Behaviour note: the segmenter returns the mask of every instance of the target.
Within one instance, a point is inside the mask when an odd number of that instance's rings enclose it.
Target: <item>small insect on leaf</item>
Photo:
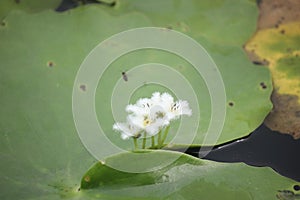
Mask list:
[[[122,72],[122,76],[124,80],[124,81],[128,81],[128,78],[126,72]]]

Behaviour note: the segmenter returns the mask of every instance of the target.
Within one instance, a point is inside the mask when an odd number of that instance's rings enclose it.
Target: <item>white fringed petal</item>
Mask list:
[[[152,94],[151,98],[142,98],[137,101],[136,104],[131,104],[126,107],[126,112],[128,112],[127,121],[126,123],[115,123],[112,128],[117,131],[121,132],[122,139],[127,139],[131,137],[137,137],[141,132],[145,132],[147,136],[153,136],[157,134],[161,129],[170,124],[170,121],[177,119],[182,115],[192,116],[192,112],[187,101],[181,100],[174,102],[174,98],[170,94],[166,93],[160,94],[158,91]]]

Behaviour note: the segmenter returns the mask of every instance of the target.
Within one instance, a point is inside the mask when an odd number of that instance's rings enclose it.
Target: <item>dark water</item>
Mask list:
[[[59,6],[55,9],[57,12],[61,12],[66,11],[70,9],[78,7],[81,4],[102,4],[107,6],[112,7],[115,5],[115,2],[109,3],[104,2],[106,1],[102,2],[97,0],[75,0],[77,1],[71,0],[62,0]]]
[[[204,157],[206,159],[223,162],[243,162],[250,165],[255,166],[268,166],[272,168],[280,174],[287,177],[291,178],[297,181],[300,181],[300,140],[295,140],[289,135],[281,134],[275,131],[271,130],[264,125],[262,125],[258,128],[247,137],[242,139],[231,142],[221,146],[215,147],[208,155]],[[185,153],[198,157],[200,147],[193,147],[187,149]]]

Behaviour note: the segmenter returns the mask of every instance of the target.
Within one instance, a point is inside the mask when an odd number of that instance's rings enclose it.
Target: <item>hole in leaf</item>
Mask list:
[[[48,67],[53,67],[54,65],[55,64],[51,61],[47,62],[47,64]]]
[[[262,89],[266,89],[267,87],[267,85],[263,82],[261,82],[260,85]]]
[[[295,191],[299,191],[300,189],[300,185],[294,185],[294,187],[293,187]]]
[[[86,91],[87,87],[86,89],[86,85],[82,84],[81,86],[80,84],[80,88],[82,91]]]
[[[234,104],[233,102],[229,102],[228,104],[231,108],[232,106],[233,108]]]
[[[269,61],[267,59],[263,59],[264,66],[265,65],[269,65]]]

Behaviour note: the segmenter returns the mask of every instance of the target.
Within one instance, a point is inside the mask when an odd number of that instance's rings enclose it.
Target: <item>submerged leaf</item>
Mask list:
[[[290,134],[296,138],[300,138],[300,122],[299,118],[300,104],[300,22],[290,22],[290,23],[279,25],[277,27],[259,30],[247,44],[246,49],[251,52],[253,52],[259,56],[261,60],[267,60],[269,64],[268,66],[272,74],[275,91],[272,97],[274,105],[274,111],[270,113],[270,114],[266,120],[266,123],[271,129]]]

